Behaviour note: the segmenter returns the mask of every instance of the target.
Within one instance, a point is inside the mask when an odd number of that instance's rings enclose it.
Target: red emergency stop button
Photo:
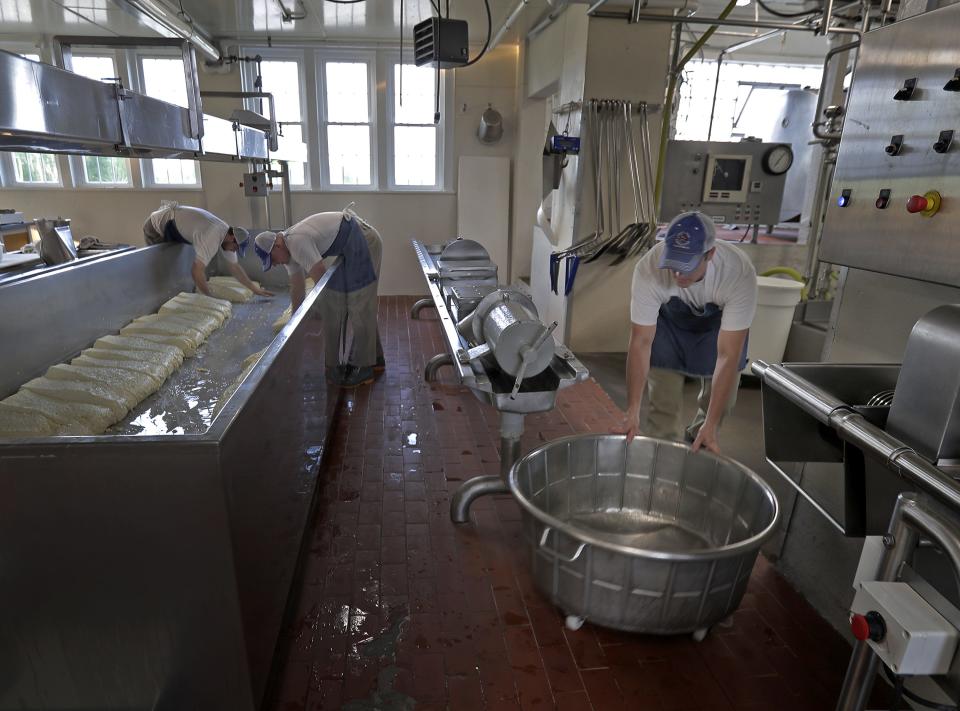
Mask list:
[[[855,638],[860,641],[871,640],[877,642],[881,641],[885,637],[886,631],[885,623],[879,612],[871,611],[865,615],[853,613],[850,619],[851,630]]]
[[[932,217],[939,210],[941,203],[941,197],[938,191],[929,191],[922,195],[913,195],[908,199],[906,207],[907,211],[911,213],[920,213],[926,217]]]

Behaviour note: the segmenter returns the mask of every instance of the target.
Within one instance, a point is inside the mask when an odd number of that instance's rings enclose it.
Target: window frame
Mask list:
[[[86,156],[73,154],[67,156],[67,160],[73,188],[83,190],[119,190],[136,189],[138,185],[136,170],[136,161],[124,156],[90,156],[101,158],[116,158],[127,161],[129,180],[122,183],[99,183],[87,181],[84,160]],[[114,50],[104,47],[92,47],[73,50],[73,57],[108,57],[113,59],[115,73],[121,80],[125,86],[130,86],[130,77],[126,54],[123,50]]]
[[[148,50],[142,50],[130,49],[125,51],[126,67],[129,86],[135,91],[147,96],[143,64],[143,59],[182,59],[181,51],[162,48],[152,48]],[[194,160],[190,161],[195,165],[196,183],[159,183],[155,180],[152,162],[155,158],[143,158],[138,160],[130,160],[138,165],[140,176],[140,185],[147,190],[172,191],[203,191],[202,161]]]
[[[243,47],[240,52],[245,56],[260,56],[263,61],[291,61],[298,64],[302,136],[307,146],[307,158],[304,162],[304,184],[298,185],[290,184],[290,192],[315,192],[320,181],[313,180],[319,173],[321,165],[317,160],[316,152],[320,149],[310,141],[310,136],[318,136],[316,108],[309,90],[316,80],[314,63],[309,50],[284,48]],[[251,62],[244,62],[241,68],[241,90],[246,91],[254,91],[253,85],[256,74],[256,65]],[[257,111],[256,99],[248,99],[243,103],[248,110]],[[269,119],[269,112],[265,104],[264,113]]]
[[[448,149],[453,138],[448,127],[452,127],[453,122],[448,120],[452,107],[452,72],[441,69],[440,86],[440,101],[441,113],[440,120],[436,127],[436,181],[434,185],[398,185],[395,180],[394,143],[395,126],[427,124],[396,124],[395,119],[395,93],[397,89],[394,69],[397,64],[413,64],[398,52],[384,52],[384,72],[386,76],[384,101],[386,112],[386,129],[383,135],[387,170],[386,190],[390,192],[423,192],[430,193],[443,192],[448,189],[449,177],[452,172],[448,157],[453,151]]]
[[[323,191],[334,192],[373,192],[378,190],[381,184],[380,177],[380,159],[378,152],[380,131],[379,125],[377,86],[378,65],[376,52],[372,50],[358,51],[334,50],[323,50],[315,53],[316,79],[316,102],[318,117],[318,147],[321,175],[321,186]],[[370,182],[365,184],[335,184],[330,181],[328,147],[328,127],[331,122],[327,119],[326,68],[327,63],[362,63],[367,65],[368,124],[370,129]],[[365,125],[363,124],[341,124],[336,125]]]

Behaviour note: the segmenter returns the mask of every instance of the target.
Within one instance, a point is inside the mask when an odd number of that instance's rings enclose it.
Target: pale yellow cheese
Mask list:
[[[211,294],[214,298],[227,300],[234,303],[244,303],[250,301],[253,297],[253,292],[241,285],[235,286],[220,282],[212,282],[207,285]]]
[[[58,424],[57,435],[83,435],[100,434],[116,421],[109,409],[94,405],[63,401],[43,396],[31,391],[21,390],[2,401],[5,406],[29,413],[38,413]]]
[[[272,325],[273,331],[276,335],[288,323],[292,315],[292,306],[288,306],[285,310],[276,320]],[[314,279],[308,278],[305,281],[305,293],[309,293],[315,286]]]
[[[200,344],[204,340],[201,334],[194,329],[190,329],[183,324],[172,323],[167,321],[160,321],[155,318],[151,321],[145,321],[138,319],[119,330],[122,335],[140,336],[145,335],[158,335],[166,337],[165,342],[176,345],[188,355],[193,355]]]
[[[225,315],[219,311],[206,309],[202,306],[180,302],[174,299],[161,306],[159,312],[160,315],[187,316],[194,314],[199,314],[215,320],[216,327],[220,327],[226,319]]]
[[[189,339],[181,336],[164,334],[150,333],[129,333],[117,337],[122,338],[127,338],[150,341],[157,344],[170,346],[175,348],[187,357],[191,357],[195,355],[197,346]]]
[[[99,351],[96,358],[88,355],[93,350],[88,350],[71,361],[71,365],[88,368],[119,369],[141,374],[159,385],[163,383],[167,376],[167,368],[156,364],[131,360],[113,360],[99,357],[109,355],[110,351]]]
[[[168,311],[156,315],[159,320],[179,324],[183,324],[188,327],[199,331],[204,339],[220,326],[222,322],[220,315],[205,314],[198,311],[189,311],[176,313]]]
[[[57,423],[38,412],[19,409],[6,404],[0,400],[0,438],[24,438],[53,436],[59,433],[61,428]]]
[[[176,357],[157,351],[151,351],[91,348],[84,351],[80,355],[102,360],[119,361],[130,361],[139,365],[147,364],[154,365],[160,369],[156,372],[165,379],[178,367]]]
[[[27,382],[21,388],[52,399],[83,404],[90,404],[108,409],[113,417],[114,422],[119,420],[127,414],[131,406],[129,396],[116,388],[103,383],[66,381],[49,379],[45,377],[40,377]]]
[[[93,347],[104,350],[134,350],[157,351],[170,355],[175,361],[178,367],[182,364],[184,355],[183,351],[177,347],[148,339],[129,336],[110,335],[98,338]]]
[[[232,314],[232,306],[229,301],[214,298],[201,293],[187,292],[180,292],[177,296],[172,299],[185,304],[193,304],[207,309],[219,311],[228,317]]]
[[[215,283],[224,284],[232,287],[247,288],[239,280],[232,276],[212,276],[208,281],[208,283]],[[251,279],[251,283],[255,286],[259,287],[260,283]]]
[[[56,364],[46,371],[46,377],[55,380],[70,380],[84,382],[101,382],[129,393],[132,407],[156,391],[159,387],[160,383],[149,374],[115,367],[100,367],[78,366],[70,364]]]

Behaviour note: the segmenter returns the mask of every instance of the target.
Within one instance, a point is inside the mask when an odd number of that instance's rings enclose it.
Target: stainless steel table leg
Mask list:
[[[448,366],[453,365],[453,361],[450,355],[446,353],[441,353],[432,357],[427,363],[424,370],[424,380],[427,382],[432,382],[435,378],[437,370],[441,367],[446,365]]]
[[[412,306],[410,312],[410,319],[419,320],[419,314],[422,309],[430,307],[434,307],[434,301],[428,297],[427,298],[423,298],[415,302]]]
[[[451,520],[455,523],[469,523],[469,509],[475,499],[485,495],[504,494],[510,493],[508,482],[509,471],[520,455],[520,441],[523,430],[524,414],[501,412],[501,460],[500,475],[488,475],[471,478],[459,487],[451,499]]]

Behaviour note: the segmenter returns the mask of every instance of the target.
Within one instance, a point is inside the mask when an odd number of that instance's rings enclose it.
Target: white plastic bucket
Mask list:
[[[758,302],[756,314],[749,333],[748,356],[748,365],[743,372],[749,373],[749,361],[762,360],[769,363],[778,363],[782,361],[796,306],[800,301],[803,284],[788,278],[758,276]]]

